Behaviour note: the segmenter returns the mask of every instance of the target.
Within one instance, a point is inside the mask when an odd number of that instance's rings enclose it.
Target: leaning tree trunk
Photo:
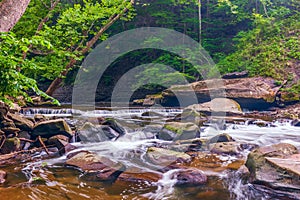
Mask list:
[[[10,31],[19,20],[25,11],[30,1],[31,0],[2,0],[0,3],[0,32],[6,32]]]

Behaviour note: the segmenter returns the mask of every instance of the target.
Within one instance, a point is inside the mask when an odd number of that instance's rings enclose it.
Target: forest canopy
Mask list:
[[[293,98],[299,98],[300,78],[299,65],[300,61],[300,21],[300,2],[296,0],[285,1],[277,0],[191,0],[187,1],[175,0],[141,0],[137,1],[121,0],[31,0],[24,14],[11,31],[0,33],[0,99],[4,101],[25,99],[25,101],[31,101],[30,95],[35,94],[40,95],[57,103],[51,96],[55,89],[65,82],[72,82],[72,77],[68,77],[68,72],[76,70],[92,48],[102,41],[115,34],[134,28],[149,26],[169,28],[188,35],[200,43],[210,54],[216,63],[219,70],[222,74],[230,72],[248,70],[251,76],[259,76],[273,77],[279,82],[288,81],[285,91],[293,93]],[[197,81],[201,78],[190,65],[181,58],[171,55],[167,52],[132,52],[134,62],[141,63],[155,62],[172,66],[176,71],[186,76],[189,81]],[[153,78],[155,73],[147,71],[149,78]],[[106,77],[115,76],[110,74]],[[124,65],[129,64],[123,61]]]

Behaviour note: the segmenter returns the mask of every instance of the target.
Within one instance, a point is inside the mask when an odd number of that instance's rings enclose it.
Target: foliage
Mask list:
[[[79,0],[72,4],[66,2],[58,3],[59,1],[48,0],[44,1],[38,0],[32,0],[28,8],[22,18],[10,33],[1,33],[0,55],[1,59],[0,64],[1,68],[0,95],[0,99],[7,99],[8,96],[15,97],[24,96],[28,102],[30,99],[27,93],[31,91],[48,98],[48,96],[38,89],[36,81],[52,80],[60,76],[66,65],[72,58],[80,62],[84,57],[81,52],[87,47],[89,40],[95,36],[102,27],[109,22],[110,17],[120,13],[124,8],[128,6],[128,1],[124,0],[113,0],[115,1],[105,0],[100,1],[92,0]],[[123,16],[123,20],[130,20],[133,16],[131,11],[125,16]],[[102,34],[100,39],[103,40],[107,38],[107,34]]]

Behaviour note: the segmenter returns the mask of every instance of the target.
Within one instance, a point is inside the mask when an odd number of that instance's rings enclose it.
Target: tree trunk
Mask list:
[[[24,13],[30,1],[31,0],[2,0],[4,1],[0,2],[0,32],[6,32],[10,31],[19,20]]]

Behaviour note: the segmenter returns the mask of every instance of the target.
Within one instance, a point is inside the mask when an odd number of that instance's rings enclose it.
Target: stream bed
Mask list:
[[[176,173],[182,169],[161,170],[166,166],[150,163],[146,156],[147,148],[155,146],[165,146],[172,142],[153,138],[149,139],[143,126],[162,124],[182,111],[179,109],[153,109],[149,110],[141,109],[122,110],[114,111],[105,109],[90,113],[68,109],[57,110],[49,109],[32,109],[22,112],[26,115],[42,114],[50,116],[65,117],[73,122],[77,123],[84,119],[89,120],[100,117],[111,117],[118,120],[125,128],[127,133],[115,141],[95,142],[79,142],[75,140],[72,144],[75,149],[60,157],[59,157],[0,168],[9,173],[6,182],[0,186],[0,200],[13,199],[51,200],[84,199],[136,199],[151,199],[155,200],[168,199],[192,200],[196,199],[207,200],[223,200],[236,199],[240,200],[275,199],[270,193],[272,192],[246,182],[236,171],[228,170],[208,170],[203,172],[208,175],[207,183],[199,186],[176,186]],[[263,126],[259,123],[251,123],[246,120],[235,123],[224,123],[222,130],[208,124],[200,127],[200,138],[206,139],[225,132],[237,141],[255,145],[264,146],[279,143],[288,143],[300,148],[300,128],[291,125],[289,120],[284,120],[269,122]],[[68,155],[82,150],[92,152],[100,156],[104,156],[121,163],[128,169],[132,169],[133,173],[140,173],[134,169],[141,169],[150,174],[160,173],[161,177],[154,181],[136,181],[130,182],[119,179],[113,182],[100,182],[85,178],[85,172],[64,165]],[[156,117],[143,116],[142,114],[149,111],[159,113]],[[237,159],[233,155],[228,155],[221,158],[230,161]],[[249,152],[245,150],[244,154],[245,158]],[[281,200],[290,198],[277,198]]]

